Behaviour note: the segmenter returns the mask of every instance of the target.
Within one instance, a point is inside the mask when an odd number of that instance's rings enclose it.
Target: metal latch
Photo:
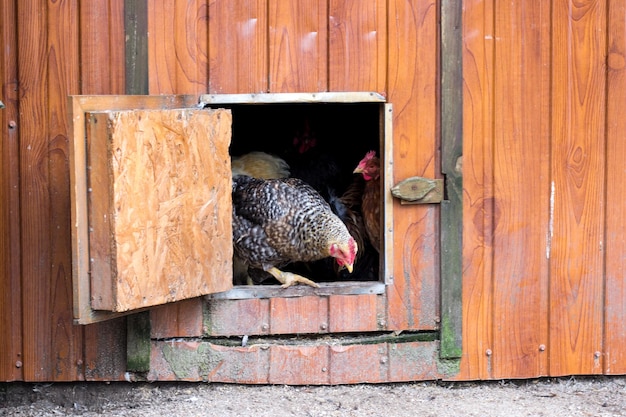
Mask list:
[[[391,192],[393,196],[401,200],[401,204],[424,204],[441,203],[443,196],[443,179],[431,179],[416,176],[408,178],[400,182],[391,188]]]

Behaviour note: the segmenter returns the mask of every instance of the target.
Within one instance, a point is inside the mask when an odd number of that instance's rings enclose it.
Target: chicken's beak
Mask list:
[[[353,172],[354,174],[363,173],[363,169],[361,167],[357,167]]]
[[[352,273],[353,269],[353,265],[351,264],[345,264],[345,266],[349,273]]]

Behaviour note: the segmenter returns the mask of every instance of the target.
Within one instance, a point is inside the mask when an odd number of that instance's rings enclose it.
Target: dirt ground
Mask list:
[[[307,416],[441,416],[626,416],[626,377],[571,377],[522,381],[448,383],[426,382],[368,385],[330,386],[255,386],[199,383],[64,383],[46,384],[0,383],[0,416],[55,416],[59,415],[94,416],[250,416],[258,417]]]

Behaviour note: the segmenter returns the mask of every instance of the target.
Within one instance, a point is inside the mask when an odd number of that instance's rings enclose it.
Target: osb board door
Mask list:
[[[80,324],[96,321],[113,315],[101,312],[121,313],[231,289],[232,253],[230,159],[228,153],[231,134],[231,113],[226,110],[175,109],[109,110],[102,106],[94,106],[92,111],[79,110],[78,120],[83,116],[84,132],[75,128],[73,175],[73,195],[76,232],[74,242],[75,318]],[[88,305],[76,305],[76,301],[87,301]]]

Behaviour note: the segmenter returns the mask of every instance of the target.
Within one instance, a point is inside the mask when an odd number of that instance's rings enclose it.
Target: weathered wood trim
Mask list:
[[[317,93],[279,93],[257,94],[206,94],[200,95],[200,103],[205,105],[216,104],[259,104],[282,103],[363,103],[375,102],[384,103],[387,99],[382,95],[375,92],[321,92]]]
[[[252,384],[330,385],[339,384],[374,383],[443,379],[449,374],[451,368],[437,360],[437,342],[412,335],[391,336],[352,338],[346,341],[325,338],[316,342],[303,339],[287,340],[251,340],[244,346],[218,344],[213,340],[186,340],[182,339],[153,341],[150,369],[146,379],[153,381],[198,381]]]
[[[370,294],[380,294],[384,293],[384,284],[377,282],[325,282],[319,283],[320,287],[316,288],[302,285],[283,288],[278,285],[254,286],[237,286],[230,290],[222,292],[207,295],[206,297],[210,299],[247,299],[262,298],[283,297],[287,298],[309,296],[349,295]]]
[[[148,73],[148,15],[147,0],[124,0],[124,24],[126,36],[126,43],[125,47],[126,57],[125,71],[126,87],[126,94],[148,94],[148,84],[149,80]]]
[[[441,207],[441,342],[440,357],[445,359],[460,358],[462,353],[462,221],[463,211],[462,156],[463,152],[462,137],[463,106],[462,99],[463,80],[462,67],[462,2],[458,0],[442,0],[441,5],[441,129],[442,171],[446,176],[446,195]]]
[[[387,190],[391,189],[393,185],[393,105],[389,103],[384,105],[383,110],[384,112],[381,116],[381,140],[380,147],[382,154],[383,168],[383,175],[381,183],[382,189],[380,194],[383,198],[382,224],[383,242],[380,270],[386,285],[392,285],[394,278],[394,205],[392,196]]]

